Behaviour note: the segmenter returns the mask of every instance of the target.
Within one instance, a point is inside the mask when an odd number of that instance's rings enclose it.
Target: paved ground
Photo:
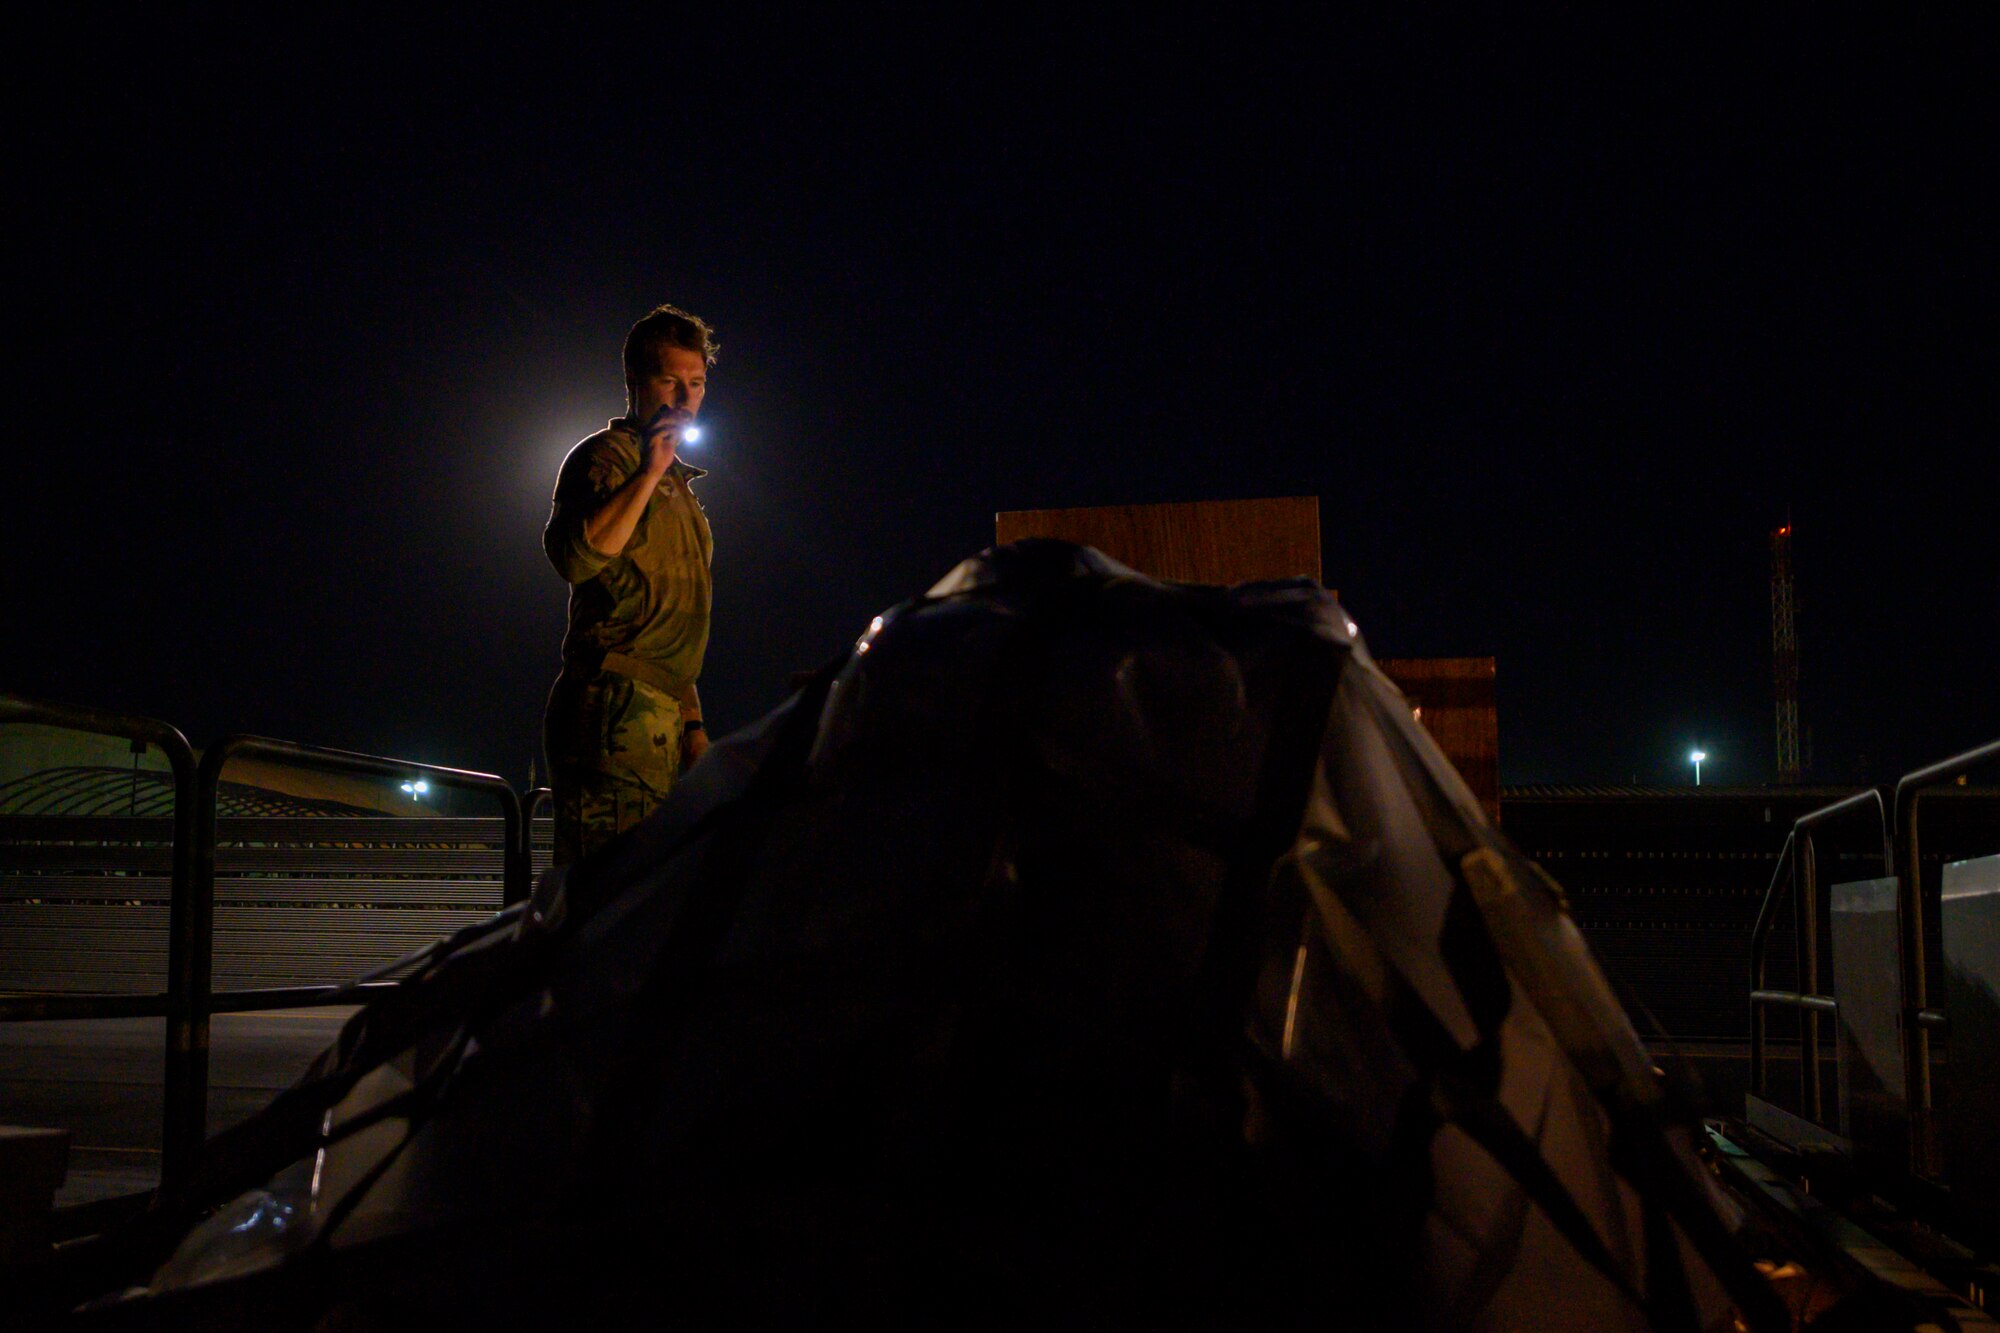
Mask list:
[[[68,1128],[74,1132],[69,1176],[56,1202],[66,1205],[151,1188],[158,1179],[164,1025],[163,1019],[0,1023],[0,1123]],[[219,1015],[212,1020],[208,1128],[211,1133],[241,1120],[301,1074],[314,1055],[332,1041],[352,1007]]]

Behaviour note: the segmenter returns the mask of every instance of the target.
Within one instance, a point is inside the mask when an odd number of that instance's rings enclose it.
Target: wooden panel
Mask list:
[[[1056,538],[1089,545],[1140,572],[1166,580],[1223,585],[1296,577],[1321,578],[1318,502],[1314,496],[1285,498],[1002,512],[996,516],[996,540],[1002,544],[1033,537]]]
[[[1499,823],[1498,743],[1497,738],[1496,661],[1492,658],[1435,658],[1427,659],[1378,659],[1377,664],[1409,699],[1420,721],[1484,806],[1490,819]]]

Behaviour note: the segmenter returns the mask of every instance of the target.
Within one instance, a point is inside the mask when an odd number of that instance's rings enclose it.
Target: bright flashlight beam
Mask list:
[[[693,444],[700,442],[702,433],[699,427],[691,426],[684,429],[681,433],[681,438],[684,443]]]

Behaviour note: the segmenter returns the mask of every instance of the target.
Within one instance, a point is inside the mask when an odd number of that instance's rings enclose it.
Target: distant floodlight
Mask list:
[[[681,433],[681,438],[684,443],[693,444],[700,442],[702,432],[698,426],[688,426]]]
[[[418,779],[414,784],[414,791],[418,794],[428,793],[429,787],[426,780]]]
[[[1689,758],[1694,767],[1694,780],[1697,787],[1701,784],[1701,763],[1708,757],[1705,751],[1698,749],[1690,751]]]
[[[400,786],[400,790],[408,794],[414,794],[415,788],[411,782],[405,781]]]

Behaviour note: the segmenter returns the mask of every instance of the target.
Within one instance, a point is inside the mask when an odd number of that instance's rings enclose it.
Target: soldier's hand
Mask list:
[[[709,739],[705,729],[683,730],[681,745],[681,771],[684,772],[698,762],[709,746]]]
[[[656,476],[663,475],[673,463],[681,437],[681,432],[687,424],[686,414],[663,405],[655,411],[647,423],[645,470]]]

